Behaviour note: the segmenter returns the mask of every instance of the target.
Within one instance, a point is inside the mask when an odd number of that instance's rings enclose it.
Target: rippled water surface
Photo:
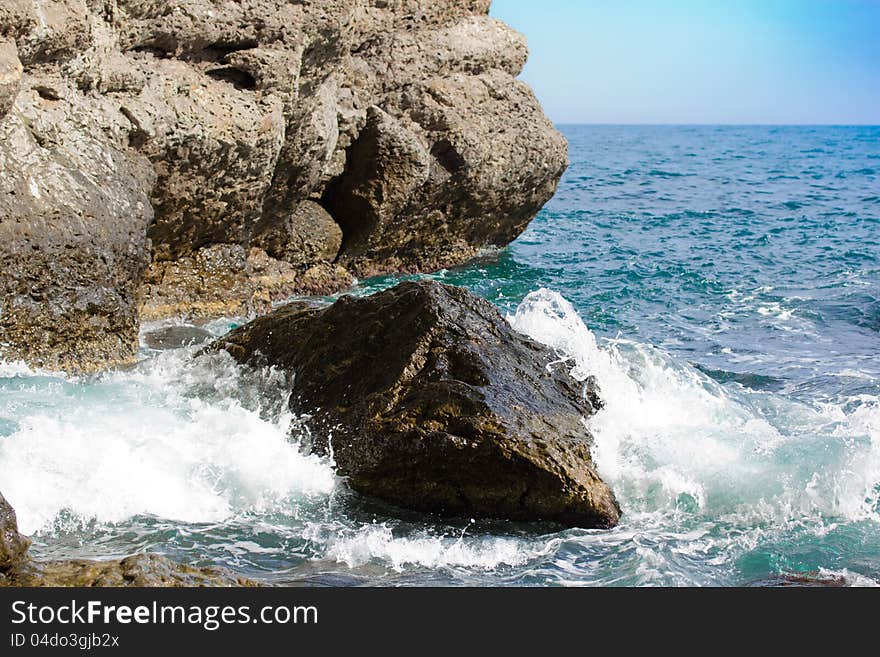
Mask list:
[[[138,367],[79,380],[35,372],[13,363],[0,364],[0,488],[17,509],[22,529],[35,535],[37,551],[45,556],[117,556],[148,549],[198,563],[220,563],[268,581],[328,584],[625,585],[742,585],[784,574],[813,573],[844,578],[849,584],[873,584],[880,575],[880,128],[565,127],[573,162],[555,198],[513,246],[467,268],[434,275],[451,284],[464,285],[497,303],[516,328],[550,345],[568,358],[574,378],[596,374],[608,406],[591,421],[599,470],[617,491],[625,516],[617,530],[598,532],[496,522],[448,522],[399,513],[348,493],[325,460],[303,455],[289,437],[283,380],[275,373],[246,371],[221,356],[192,360],[191,349],[158,353],[145,348]],[[390,278],[365,281],[356,293],[367,294],[396,282]],[[218,336],[241,320],[232,318],[209,326]]]

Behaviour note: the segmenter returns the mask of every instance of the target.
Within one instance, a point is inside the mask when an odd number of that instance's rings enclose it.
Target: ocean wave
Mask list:
[[[691,366],[677,362],[658,348],[624,340],[597,340],[568,301],[555,292],[544,289],[529,295],[508,319],[516,329],[552,347],[568,363],[574,379],[595,375],[607,407],[589,421],[595,440],[595,457],[600,471],[616,491],[625,513],[681,510],[704,517],[725,516],[748,525],[757,521],[779,523],[815,514],[852,520],[880,517],[876,502],[880,483],[880,447],[876,398],[862,399],[850,413],[837,405],[812,406],[766,392],[728,389]]]
[[[330,532],[324,525],[311,525],[305,533],[306,538],[326,545],[326,558],[353,568],[376,562],[387,564],[395,572],[403,572],[412,567],[432,568],[465,568],[483,570],[495,570],[504,566],[510,567],[521,566],[548,550],[516,538],[485,536],[467,537],[464,532],[458,536],[440,536],[418,531],[415,535],[395,535],[394,529],[387,524],[380,523]]]

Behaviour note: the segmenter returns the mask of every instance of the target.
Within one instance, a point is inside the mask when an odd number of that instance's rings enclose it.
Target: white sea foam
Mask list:
[[[880,587],[880,582],[866,576],[845,569],[838,571],[819,568],[819,578],[830,580],[842,580],[846,586],[854,588],[873,588]]]
[[[596,440],[595,457],[600,471],[616,491],[627,514],[675,509],[748,521],[782,521],[816,513],[855,519],[877,514],[877,486],[880,481],[880,451],[876,446],[876,407],[865,403],[849,415],[837,406],[838,416],[829,418],[827,411],[765,393],[725,388],[689,366],[678,364],[659,349],[624,340],[598,341],[573,308],[560,294],[544,289],[529,295],[508,319],[517,330],[555,349],[576,380],[595,375],[607,407],[589,421]]]
[[[793,318],[794,314],[793,310],[783,308],[780,303],[774,302],[770,303],[764,304],[758,306],[757,310],[760,315],[767,317],[774,317],[782,321],[787,321]]]
[[[16,378],[44,376],[70,380],[76,380],[76,377],[70,376],[64,373],[41,368],[33,368],[21,360],[11,361],[0,360],[0,379],[9,378]]]
[[[15,507],[23,533],[51,530],[62,513],[83,522],[116,523],[141,514],[185,522],[216,522],[241,513],[265,511],[293,497],[327,495],[337,483],[329,462],[303,455],[287,433],[291,418],[282,414],[268,415],[263,406],[248,404],[246,388],[254,382],[244,378],[243,371],[227,359],[217,357],[190,362],[191,353],[167,353],[133,371],[112,373],[92,383],[88,391],[72,385],[56,391],[51,403],[38,404],[27,416],[19,419],[16,431],[0,440],[0,480],[4,494]],[[47,396],[39,388],[33,394]]]
[[[477,569],[492,570],[502,566],[522,566],[541,552],[537,549],[529,549],[523,541],[501,537],[490,537],[442,536],[423,534],[412,536],[395,535],[394,530],[386,524],[375,524],[338,532],[327,532],[325,527],[314,525],[305,534],[313,540],[326,544],[326,557],[351,567],[363,566],[375,561],[384,562],[397,572],[403,572],[409,567],[445,568],[464,567]]]

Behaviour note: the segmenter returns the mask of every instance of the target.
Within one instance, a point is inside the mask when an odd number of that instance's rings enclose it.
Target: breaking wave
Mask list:
[[[627,515],[677,511],[749,525],[760,522],[782,523],[809,517],[854,521],[880,518],[880,404],[876,397],[865,396],[839,405],[802,403],[773,393],[720,384],[690,365],[677,362],[660,349],[622,339],[598,341],[568,301],[557,293],[544,289],[527,296],[509,321],[519,331],[553,348],[569,366],[572,377],[581,380],[593,374],[598,380],[606,407],[589,422],[595,437],[595,457],[601,472],[615,490]]]

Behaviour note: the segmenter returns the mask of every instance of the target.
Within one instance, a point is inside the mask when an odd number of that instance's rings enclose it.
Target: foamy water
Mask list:
[[[4,396],[0,398],[0,415],[20,415],[13,430],[0,441],[0,476],[4,494],[17,509],[21,530],[26,533],[51,532],[63,516],[67,522],[115,524],[139,515],[189,523],[225,521],[240,514],[266,512],[302,497],[329,495],[337,483],[331,464],[313,456],[304,456],[287,432],[293,419],[285,410],[273,374],[251,375],[223,354],[194,360],[192,349],[165,353],[129,372],[116,372],[76,382],[55,376],[34,376],[19,367],[2,377]]]
[[[295,577],[298,568],[350,574],[368,581],[408,581],[410,577],[460,583],[653,584],[712,584],[735,580],[739,560],[768,542],[826,538],[880,520],[880,403],[867,395],[852,409],[836,405],[809,406],[769,393],[722,385],[653,347],[619,339],[597,339],[567,300],[551,290],[530,293],[508,319],[515,329],[553,348],[577,381],[596,375],[607,406],[589,421],[598,468],[616,492],[625,513],[622,525],[612,532],[568,530],[482,522],[437,523],[428,519],[396,519],[393,510],[369,507],[346,491],[328,460],[304,454],[296,437],[297,420],[287,409],[287,381],[278,371],[245,369],[223,354],[194,359],[194,348],[154,354],[134,369],[75,380],[7,364],[0,371],[0,417],[14,419],[0,441],[0,480],[25,533],[37,535],[37,549],[52,555],[116,556],[132,545],[198,561],[217,561],[270,579]],[[871,577],[850,569],[825,569],[853,585],[871,584]]]
[[[317,579],[322,583],[616,586],[741,585],[804,572],[858,587],[880,582],[880,200],[864,191],[876,182],[877,128],[686,128],[565,128],[573,160],[556,197],[522,238],[495,259],[431,277],[467,287],[498,304],[516,329],[552,347],[576,380],[595,375],[607,406],[589,421],[597,467],[616,492],[624,512],[620,527],[606,532],[494,521],[444,520],[403,512],[350,493],[328,460],[304,454],[299,441],[301,421],[287,410],[288,383],[280,372],[242,368],[223,355],[194,359],[195,349],[144,353],[136,368],[77,379],[30,369],[20,363],[0,363],[0,489],[16,508],[23,531],[33,534],[36,554],[50,557],[113,557],[154,550],[191,563],[217,563],[274,583]],[[356,294],[369,294],[397,282],[389,277],[362,282]],[[236,317],[211,323],[207,328],[218,336],[242,321]]]
[[[515,329],[554,348],[570,364],[572,377],[580,380],[596,375],[606,407],[589,423],[596,437],[595,456],[601,472],[612,484],[630,513],[683,509],[691,512],[781,522],[813,515],[836,517],[848,520],[880,519],[877,496],[880,483],[880,399],[864,395],[851,413],[836,404],[808,405],[763,392],[744,389],[729,390],[694,368],[676,363],[661,350],[625,340],[607,340],[602,348],[568,301],[557,293],[545,289],[527,296],[510,320]]]

